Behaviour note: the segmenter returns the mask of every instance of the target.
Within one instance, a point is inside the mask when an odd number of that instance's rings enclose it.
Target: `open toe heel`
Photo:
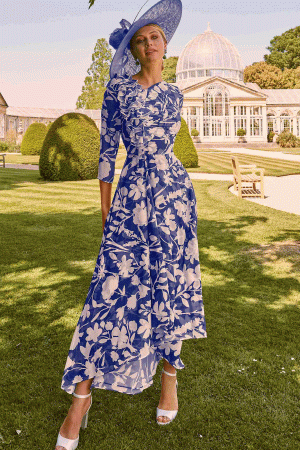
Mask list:
[[[156,420],[160,415],[161,416],[165,416],[169,418],[170,420],[166,422],[161,422],[157,420],[155,421],[160,425],[166,425],[172,422],[175,418],[177,414],[178,410],[164,410],[157,407]],[[161,371],[168,375],[172,376],[176,376],[176,371],[175,374],[170,373],[163,369]],[[176,388],[177,390],[178,383],[177,379],[176,382]],[[162,372],[161,374],[161,383],[162,381]]]
[[[77,448],[79,441],[79,436],[75,439],[74,440],[65,438],[59,433],[57,438],[56,447],[59,446],[63,447],[66,450],[74,450]],[[86,427],[87,429],[88,419],[88,414],[90,409],[92,405],[92,396],[91,398],[91,402],[89,407],[82,419],[81,424],[81,428],[85,429]],[[91,396],[91,393],[90,393],[86,395],[81,395],[74,393],[72,395],[78,398],[87,398]]]

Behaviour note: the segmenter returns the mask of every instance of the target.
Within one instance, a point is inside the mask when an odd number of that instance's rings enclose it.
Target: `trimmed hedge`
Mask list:
[[[59,181],[73,181],[97,178],[98,171],[100,140],[100,133],[95,123],[91,118],[84,114],[71,112],[63,115],[58,118],[52,123],[44,141],[40,157],[39,166],[41,176],[46,180]]]
[[[179,159],[185,168],[194,168],[199,167],[198,162],[198,157],[197,152],[189,131],[186,121],[181,116],[181,126],[179,131],[176,136],[174,144],[174,152],[175,156]]]
[[[42,123],[32,123],[27,129],[21,143],[21,147],[20,148],[22,155],[38,155],[40,154],[47,131],[46,125]]]

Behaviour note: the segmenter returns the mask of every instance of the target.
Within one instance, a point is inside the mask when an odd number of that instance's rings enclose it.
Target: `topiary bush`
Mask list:
[[[246,130],[242,129],[244,128],[239,128],[237,131],[237,136],[242,137],[246,135]]]
[[[189,131],[186,121],[181,116],[181,126],[179,131],[176,136],[174,144],[174,152],[175,156],[179,159],[185,168],[193,168],[198,167],[198,157],[197,152]]]
[[[267,137],[267,141],[269,142],[273,142],[274,135],[275,135],[274,131],[269,131]]]
[[[276,140],[276,144],[277,143],[282,147],[288,148],[295,147],[299,147],[300,145],[300,141],[295,135],[290,132],[286,131],[284,131],[280,133]]]
[[[99,157],[100,139],[100,133],[95,123],[91,118],[84,114],[71,112],[63,115],[56,119],[52,124],[45,138],[42,149],[39,162],[40,175],[46,180],[59,181],[92,179],[97,178]]]
[[[22,155],[38,155],[40,154],[47,131],[45,124],[41,123],[32,123],[27,129],[21,143],[21,147],[20,147]]]
[[[191,129],[191,136],[199,136],[199,131],[195,129]]]

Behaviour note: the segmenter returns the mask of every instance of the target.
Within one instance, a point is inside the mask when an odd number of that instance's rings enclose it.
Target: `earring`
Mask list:
[[[167,59],[166,58],[167,49],[165,49],[165,53],[163,57],[163,59]]]
[[[135,64],[138,66],[140,63],[138,59],[138,57],[135,61]]]

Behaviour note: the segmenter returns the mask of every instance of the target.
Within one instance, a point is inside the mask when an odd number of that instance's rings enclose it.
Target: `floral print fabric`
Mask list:
[[[121,136],[126,148],[127,154],[104,226],[100,249],[86,301],[74,333],[62,380],[62,389],[73,394],[77,382],[94,377],[92,387],[113,390],[129,394],[136,394],[153,384],[153,379],[159,360],[164,358],[178,370],[185,367],[180,357],[182,341],[186,339],[206,337],[197,234],[197,208],[194,188],[187,172],[173,152],[174,141],[181,125],[181,112],[183,96],[179,88],[164,81],[159,82],[145,89],[129,75],[115,75],[107,85],[102,106],[101,141],[98,178],[113,183],[116,157]]]

